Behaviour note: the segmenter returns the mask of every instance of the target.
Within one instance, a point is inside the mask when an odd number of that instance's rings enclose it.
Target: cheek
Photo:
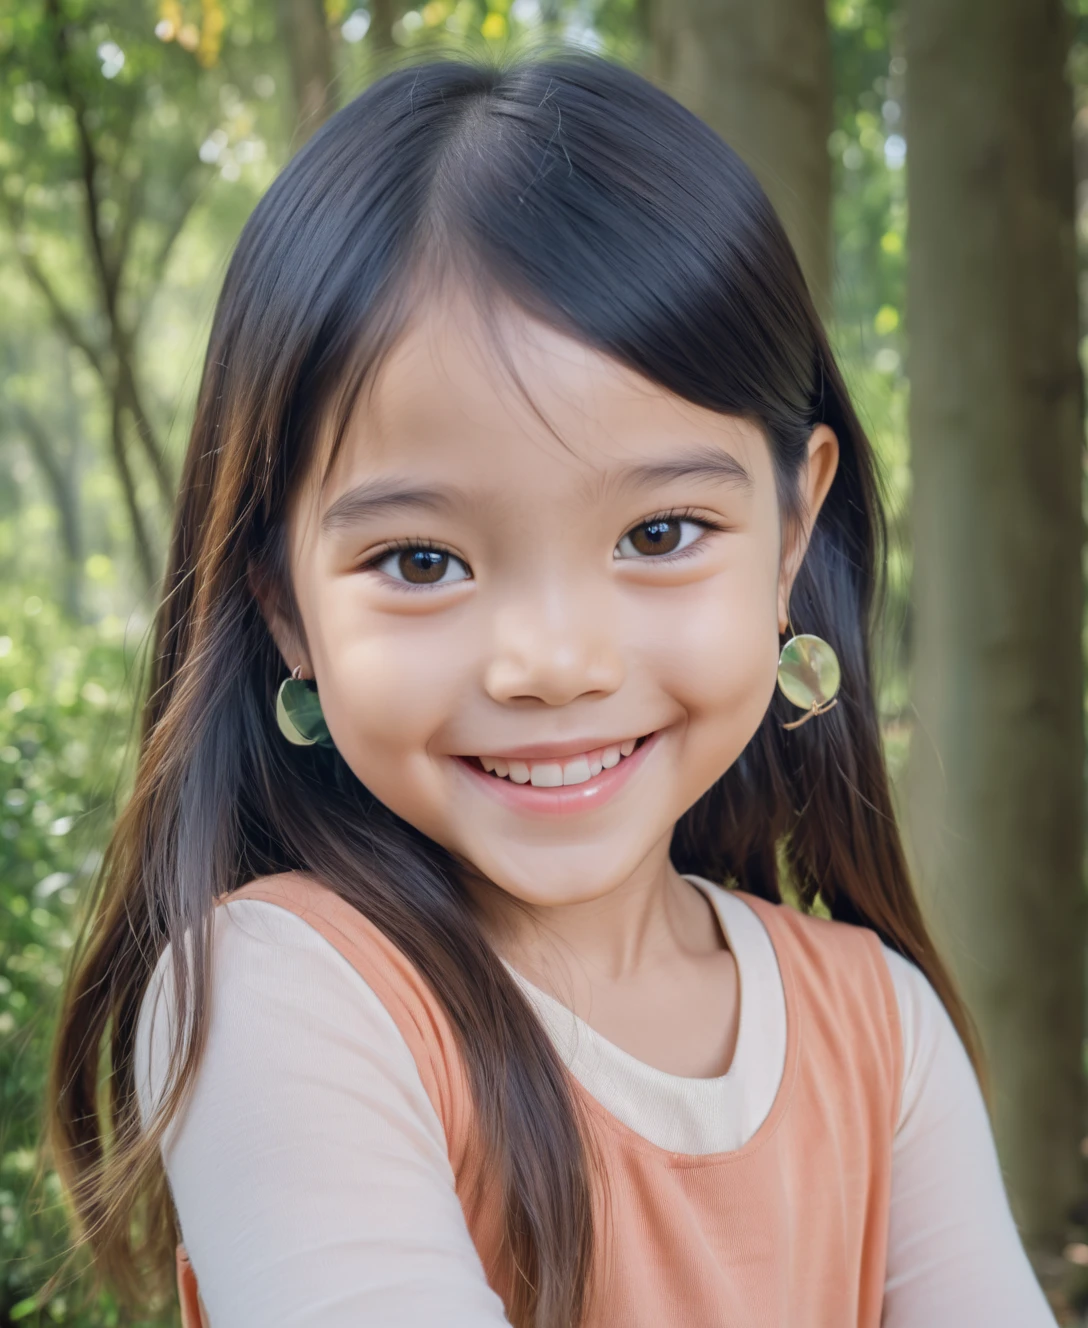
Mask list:
[[[315,649],[315,668],[319,675],[322,706],[337,748],[358,778],[383,800],[395,799],[395,788],[425,777],[428,766],[427,746],[457,710],[458,698],[465,695],[463,651],[436,634],[433,619],[375,615],[349,594],[330,596],[323,606],[320,653]]]
[[[383,804],[431,837],[441,840],[443,791],[436,763],[428,753],[428,746],[456,708],[458,681],[454,665],[431,651],[408,648],[393,632],[381,635],[359,631],[325,664],[321,691],[323,708],[339,753],[358,780]]]
[[[737,755],[759,726],[775,688],[779,647],[777,604],[777,563],[760,556],[730,569],[728,574],[698,587],[691,603],[671,605],[656,646],[656,672],[693,722],[710,723]]]
[[[454,658],[447,653],[428,649],[416,650],[392,633],[388,636],[361,635],[330,660],[334,731],[352,735],[361,749],[369,746],[388,754],[419,747],[448,717],[459,689]]]

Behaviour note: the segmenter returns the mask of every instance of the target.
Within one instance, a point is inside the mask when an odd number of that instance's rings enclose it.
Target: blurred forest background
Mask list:
[[[991,1063],[994,1121],[1005,1174],[1024,1239],[1063,1324],[1084,1322],[1088,1297],[1085,1078],[1083,391],[1088,194],[1088,0],[535,0],[369,0],[7,0],[0,12],[0,968],[0,1324],[112,1325],[131,1321],[87,1279],[67,1283],[41,1304],[36,1296],[67,1243],[55,1177],[39,1150],[40,1103],[52,1014],[78,912],[129,778],[143,656],[210,315],[235,235],[275,172],[326,117],[391,64],[451,45],[484,55],[550,36],[606,52],[645,72],[706,118],[753,166],[785,219],[886,470],[891,578],[879,648],[886,743],[924,897],[979,1023]]]

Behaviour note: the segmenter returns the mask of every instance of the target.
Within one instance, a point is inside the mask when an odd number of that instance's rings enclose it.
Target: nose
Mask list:
[[[558,707],[583,697],[602,697],[617,692],[625,674],[621,652],[607,613],[573,588],[565,589],[552,584],[535,595],[525,593],[524,586],[516,602],[508,602],[495,614],[492,651],[485,670],[485,689],[491,698],[502,703],[530,700]]]

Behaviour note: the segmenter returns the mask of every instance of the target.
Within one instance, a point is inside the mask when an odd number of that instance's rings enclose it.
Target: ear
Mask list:
[[[303,676],[312,676],[313,672],[305,645],[281,608],[279,597],[269,581],[256,570],[251,562],[247,567],[247,584],[256,601],[270,633],[290,672],[301,664]]]
[[[807,457],[798,479],[800,511],[785,532],[780,570],[778,604],[779,632],[785,634],[789,625],[789,601],[793,585],[804,559],[815,522],[838,469],[839,447],[837,436],[828,424],[820,424],[813,431],[808,441]]]

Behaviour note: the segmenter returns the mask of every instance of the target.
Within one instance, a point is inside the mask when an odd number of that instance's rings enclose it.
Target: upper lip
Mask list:
[[[626,741],[648,735],[648,731],[636,731],[617,738],[595,738],[559,740],[548,743],[540,743],[514,748],[484,748],[470,755],[487,756],[502,760],[539,760],[558,759],[590,752],[604,747],[617,746]]]

